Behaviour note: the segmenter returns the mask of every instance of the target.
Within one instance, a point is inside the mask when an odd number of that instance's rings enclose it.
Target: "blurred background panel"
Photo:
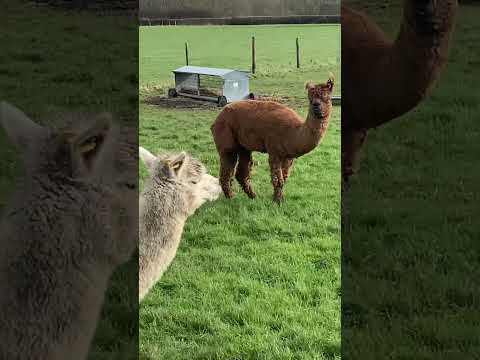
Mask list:
[[[231,17],[264,16],[284,16],[307,15],[339,15],[340,11],[340,0],[324,0],[320,1],[314,0],[248,0],[244,1],[224,0],[204,0],[200,1],[190,0],[139,0],[140,16],[154,18],[208,18]]]
[[[101,1],[83,0],[61,1],[29,1],[3,0],[0,15],[0,39],[2,46],[0,53],[0,101],[6,101],[22,110],[37,124],[59,128],[68,125],[64,113],[76,112],[87,113],[110,112],[129,142],[129,155],[137,155],[138,117],[138,32],[137,1]],[[133,359],[137,357],[138,311],[138,263],[135,257],[131,261],[115,270],[105,291],[103,307],[90,348],[90,359],[119,359],[123,357]],[[25,161],[0,124],[0,215],[7,217],[11,208],[15,206],[15,198],[11,196],[21,188],[26,171]],[[127,175],[134,183],[138,176],[137,167],[134,163]],[[11,335],[12,331],[6,327],[0,310],[1,334]],[[138,201],[130,204],[132,212],[138,214]],[[9,279],[8,284],[1,285],[19,288],[19,283]],[[3,356],[6,347],[3,343],[0,349],[0,359],[13,358]],[[52,229],[61,228],[62,224],[52,222]],[[48,265],[55,264],[58,260],[51,256]],[[0,290],[0,300],[7,289],[3,286]],[[50,235],[46,235],[45,244],[50,244]],[[0,271],[4,271],[4,263],[0,263]],[[6,239],[3,231],[0,241]],[[38,209],[38,213],[43,214],[44,209]],[[75,304],[80,308],[86,304]],[[52,192],[59,191],[52,186]],[[52,317],[58,314],[52,310]],[[67,297],[63,304],[70,302]],[[42,309],[38,308],[37,313],[42,313]],[[1,246],[5,254],[6,246]],[[93,313],[99,309],[90,309]],[[30,358],[39,358],[32,354]]]

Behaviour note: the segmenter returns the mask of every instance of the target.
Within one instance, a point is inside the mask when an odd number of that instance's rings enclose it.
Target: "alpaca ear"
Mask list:
[[[314,83],[312,81],[308,81],[305,85],[305,88],[308,92],[310,89],[314,89],[315,87]]]
[[[152,169],[157,158],[147,150],[142,147],[139,147],[139,153],[141,160],[145,163],[146,167],[150,170]]]
[[[45,128],[35,123],[23,112],[14,106],[6,102],[2,101],[0,104],[0,122],[11,142],[19,149],[24,150],[28,148],[32,142],[33,142],[41,135],[46,132]]]
[[[111,114],[107,113],[101,113],[94,118],[91,125],[80,133],[76,134],[67,131],[62,134],[65,144],[69,145],[69,149],[72,165],[72,177],[80,177],[91,174],[97,169],[100,164],[103,166],[109,161],[107,148],[107,144],[112,141],[112,121]]]
[[[330,76],[328,80],[327,81],[327,85],[331,93],[333,91],[334,83],[334,76],[331,72],[330,75]]]
[[[169,165],[170,169],[174,172],[177,177],[180,173],[185,164],[186,157],[186,153],[184,152],[179,153],[176,157],[169,161]]]
[[[160,161],[163,166],[161,169],[162,173],[169,178],[173,179],[179,177],[185,165],[186,155],[185,151],[180,153],[174,156],[169,156],[162,159]]]

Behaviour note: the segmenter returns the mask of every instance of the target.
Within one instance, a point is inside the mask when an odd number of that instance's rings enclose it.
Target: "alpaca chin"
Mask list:
[[[328,114],[328,113],[320,111],[317,112],[312,109],[311,112],[311,116],[316,120],[320,121],[324,121]]]

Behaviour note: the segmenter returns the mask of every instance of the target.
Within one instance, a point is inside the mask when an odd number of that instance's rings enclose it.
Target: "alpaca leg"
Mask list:
[[[282,161],[275,158],[270,157],[269,161],[271,173],[271,178],[274,191],[273,199],[276,203],[280,203],[283,199],[283,187],[284,183],[282,171]]]
[[[283,161],[282,166],[282,173],[284,182],[286,182],[290,174],[294,159],[287,159]]]
[[[252,153],[247,150],[242,150],[239,154],[239,162],[236,171],[235,176],[242,188],[249,198],[254,199],[256,195],[252,187],[250,179],[251,170],[253,165]]]
[[[223,153],[220,156],[220,174],[219,178],[221,186],[226,198],[233,198],[234,194],[231,188],[232,183],[232,179],[234,175],[238,159],[238,154],[233,152]]]
[[[364,144],[367,134],[367,129],[342,129],[342,187],[348,184],[349,179],[353,175],[358,171],[359,161],[362,145]]]

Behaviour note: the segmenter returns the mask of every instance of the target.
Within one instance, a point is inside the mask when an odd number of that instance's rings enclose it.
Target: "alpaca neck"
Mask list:
[[[56,360],[63,359],[85,359],[96,328],[110,272],[105,268],[93,267],[89,264],[84,265],[82,261],[75,265],[63,263],[61,259],[66,258],[60,243],[71,239],[57,238],[47,229],[39,231],[37,223],[26,224],[25,220],[43,212],[29,203],[16,206],[9,214],[1,229],[4,242],[3,254],[0,259],[3,266],[0,272],[0,283],[7,285],[0,288],[0,318],[8,325],[0,328],[0,336],[4,341],[4,345],[0,347],[0,355],[7,353],[15,354],[22,358],[40,358]],[[55,332],[60,323],[64,328],[57,339]],[[24,288],[31,291],[27,296],[23,296]],[[51,242],[46,251],[45,242]],[[44,252],[35,250],[40,247]],[[36,268],[31,264],[40,264]]]
[[[178,247],[180,243],[184,225],[184,222],[177,222],[166,224],[167,230],[159,236],[153,236],[149,238],[150,242],[150,246],[144,248],[140,251],[139,262],[139,300],[142,301],[145,296],[161,277],[175,257]]]
[[[297,146],[296,146],[298,154],[302,155],[311,151],[318,145],[321,139],[324,135],[327,129],[329,122],[330,114],[323,118],[317,118],[310,109],[307,117],[302,126],[296,139]]]
[[[315,137],[320,135],[322,130],[323,129],[324,129],[328,122],[328,117],[323,118],[319,118],[315,116],[312,110],[309,110],[307,117],[305,120],[304,124],[305,128],[311,131],[315,136]]]
[[[404,0],[403,18],[399,34],[383,60],[378,72],[381,82],[385,85],[384,92],[380,90],[378,96],[383,97],[378,105],[388,113],[387,121],[408,112],[423,100],[437,79],[447,60],[451,35],[453,29],[457,6],[457,0]]]
[[[180,243],[183,230],[186,220],[184,215],[176,213],[162,213],[162,211],[152,208],[141,214],[139,257],[139,299],[141,301],[155,283],[159,280],[170,264],[175,256],[177,250]],[[165,203],[159,204],[163,209],[168,208],[168,201]]]
[[[342,11],[342,40],[342,56],[352,60],[352,64],[344,68],[344,102],[342,127],[373,128],[381,125],[408,112],[421,102],[433,85],[446,61],[457,9],[457,0],[404,0],[403,20],[397,39],[392,42],[376,24],[363,14],[343,6]]]

